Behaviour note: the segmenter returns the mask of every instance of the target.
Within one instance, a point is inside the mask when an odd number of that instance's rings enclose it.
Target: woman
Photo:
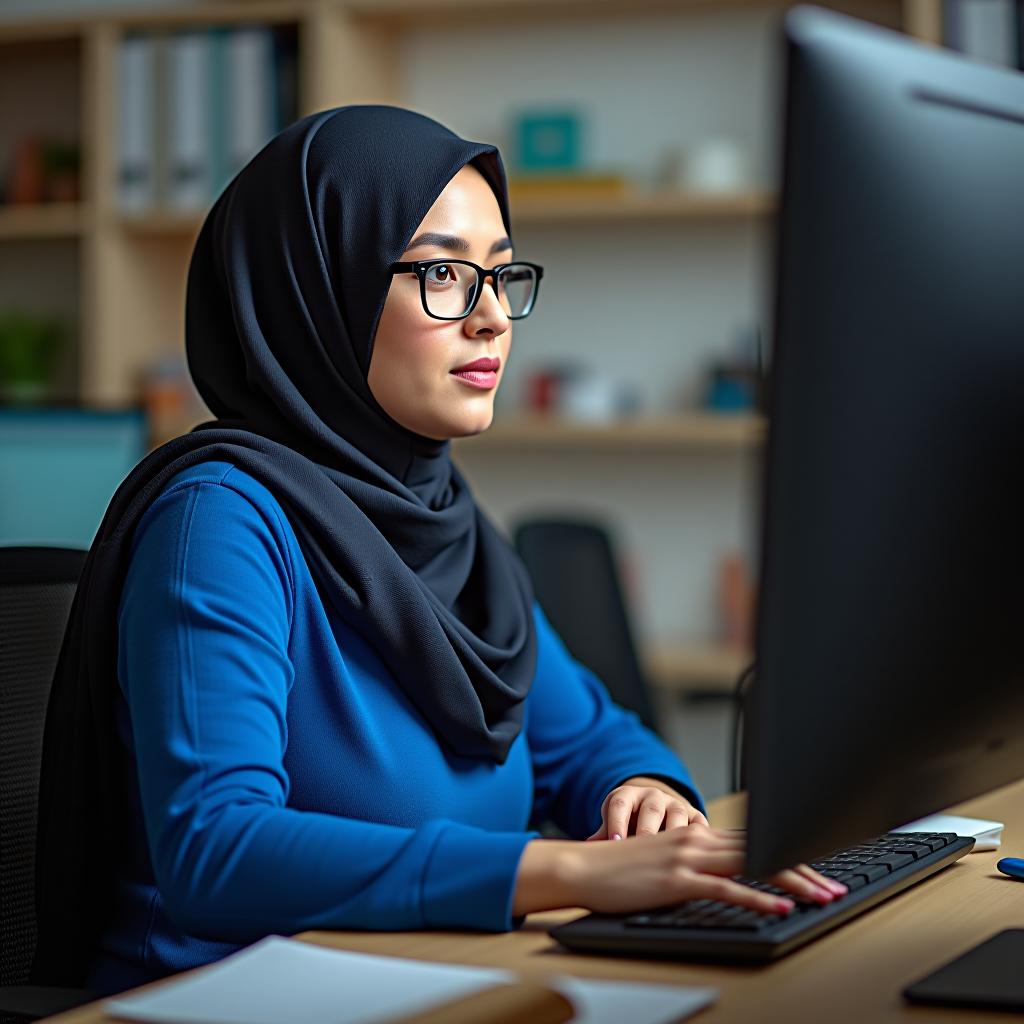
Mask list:
[[[577,905],[603,910],[639,909],[691,897],[722,897],[769,913],[793,905],[730,880],[742,865],[742,839],[708,828],[699,796],[684,765],[571,658],[535,603],[522,564],[478,508],[449,455],[449,439],[486,430],[509,354],[513,320],[532,309],[541,270],[512,256],[504,171],[494,147],[464,141],[425,117],[394,107],[355,106],[312,115],[282,132],[246,167],[215,204],[196,243],[187,286],[187,350],[194,381],[217,419],[149,455],[116,493],[84,572],[57,673],[47,726],[40,832],[41,941],[35,977],[115,990],[214,959],[264,934],[316,927],[510,929],[532,910]],[[826,901],[842,889],[803,866],[778,878],[794,894]],[[542,839],[531,827],[549,817],[581,842]]]

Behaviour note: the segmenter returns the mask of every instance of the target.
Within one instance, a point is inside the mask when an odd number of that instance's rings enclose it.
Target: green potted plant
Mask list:
[[[65,339],[65,331],[60,321],[55,318],[14,311],[0,312],[0,399],[6,402],[24,403],[42,400],[48,396],[54,369]]]
[[[46,196],[49,201],[66,202],[74,202],[80,198],[80,149],[77,144],[58,141],[50,141],[43,148],[43,162],[46,185]]]

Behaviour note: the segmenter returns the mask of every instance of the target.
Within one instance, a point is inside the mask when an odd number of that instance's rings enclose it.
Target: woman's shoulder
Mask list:
[[[280,509],[280,504],[268,488],[251,475],[232,463],[218,460],[212,460],[195,464],[179,472],[169,479],[161,490],[161,496],[180,490],[207,484],[225,488],[238,493],[254,504]]]
[[[295,605],[297,552],[296,538],[276,499],[264,485],[229,462],[209,461],[188,467],[167,479],[134,527],[119,614],[120,623],[127,609],[145,607],[157,616],[162,608],[168,622],[185,623],[181,602],[191,602],[229,618],[246,609],[273,619],[277,613],[290,625]],[[236,608],[233,599],[224,604],[227,594],[246,594],[246,600]]]
[[[139,521],[136,538],[161,519],[173,522],[180,531],[199,516],[213,521],[224,535],[239,530],[269,533],[280,548],[291,548],[298,542],[279,501],[268,488],[253,476],[232,463],[212,460],[195,464],[177,473],[166,482]]]

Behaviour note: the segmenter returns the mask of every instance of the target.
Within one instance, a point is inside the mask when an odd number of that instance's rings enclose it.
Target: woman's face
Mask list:
[[[377,402],[395,421],[415,433],[438,440],[475,434],[487,429],[492,420],[494,398],[506,367],[513,326],[495,295],[492,278],[485,283],[477,305],[465,320],[445,321],[428,317],[421,303],[419,278],[413,273],[394,275],[376,332],[368,375],[368,384]],[[487,268],[512,260],[512,250],[495,195],[478,169],[467,164],[452,178],[418,226],[400,261],[440,258],[463,259]],[[453,371],[488,356],[499,362],[492,387],[481,387]]]

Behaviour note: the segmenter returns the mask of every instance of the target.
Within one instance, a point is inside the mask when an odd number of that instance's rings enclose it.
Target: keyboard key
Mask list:
[[[868,884],[866,878],[858,874],[851,873],[838,876],[838,880],[847,886],[848,890],[852,892]]]
[[[898,850],[902,853],[909,853],[915,860],[927,855],[932,852],[932,845],[904,842],[894,844],[894,848]]]
[[[762,929],[765,925],[766,917],[751,910],[745,910],[742,914],[734,918],[730,921],[728,927],[746,931],[757,931]]]
[[[717,921],[720,923],[730,923],[736,918],[742,915],[746,909],[738,906],[733,906],[726,910],[722,911],[717,914]]]
[[[869,883],[875,881],[888,875],[891,872],[887,866],[873,864],[869,864],[856,869],[857,876],[862,877]]]
[[[892,833],[893,838],[897,841],[911,842],[916,844],[927,845],[933,851],[944,848],[956,838],[953,833]]]
[[[888,866],[891,872],[914,862],[915,858],[912,854],[902,852],[889,854],[882,858],[876,860],[871,863],[883,866]]]

